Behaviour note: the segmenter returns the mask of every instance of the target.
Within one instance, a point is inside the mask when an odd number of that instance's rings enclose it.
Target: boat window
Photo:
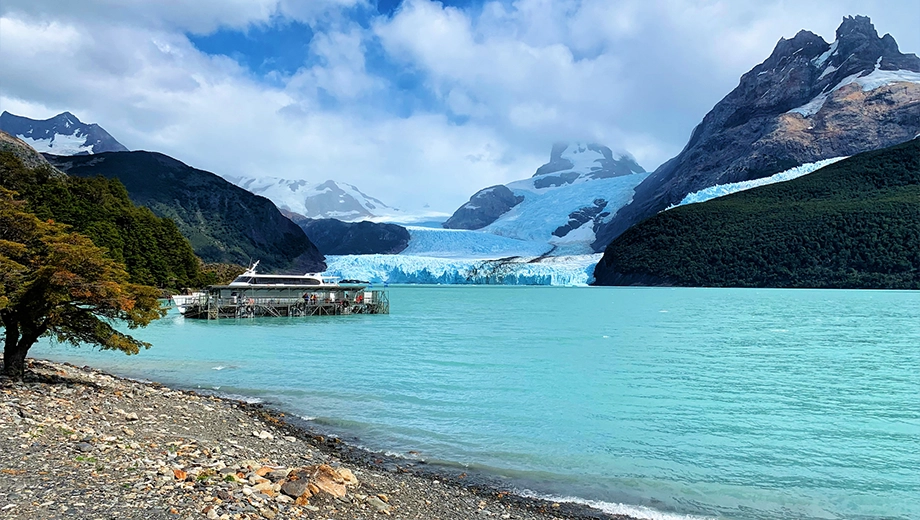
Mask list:
[[[252,280],[251,279],[250,277],[240,276],[233,281],[233,283],[248,283]]]
[[[319,285],[321,284],[319,280],[307,278],[289,277],[257,277],[252,278],[251,283],[261,285]]]

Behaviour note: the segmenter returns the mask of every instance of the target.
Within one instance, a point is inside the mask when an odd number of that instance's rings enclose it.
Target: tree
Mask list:
[[[156,288],[130,283],[125,267],[106,256],[106,250],[96,246],[88,237],[69,231],[66,226],[49,221],[43,221],[24,210],[24,203],[13,198],[13,192],[0,188],[0,321],[3,327],[4,357],[4,371],[9,377],[19,378],[23,376],[25,359],[29,349],[41,336],[50,336],[58,341],[78,345],[85,343],[97,345],[104,350],[117,350],[133,355],[150,345],[114,329],[115,320],[123,321],[132,329],[146,325],[165,314],[158,301],[159,292]]]

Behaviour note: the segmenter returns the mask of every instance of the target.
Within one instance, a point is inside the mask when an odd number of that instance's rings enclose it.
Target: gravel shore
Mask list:
[[[116,377],[90,368],[30,359],[29,372],[22,383],[0,377],[0,518],[11,519],[275,519],[304,518],[354,520],[377,518],[457,520],[490,518],[532,520],[571,519],[627,519],[576,505],[523,498],[488,485],[467,482],[462,474],[369,453],[287,422],[284,413],[232,400]]]

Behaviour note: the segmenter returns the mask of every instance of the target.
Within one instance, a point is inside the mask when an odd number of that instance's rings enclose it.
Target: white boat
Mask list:
[[[207,294],[203,292],[196,291],[186,295],[171,295],[170,299],[179,312],[184,314],[187,308],[191,305],[196,304],[206,298]]]
[[[255,271],[260,261],[257,261],[243,273],[236,278],[228,285],[229,287],[278,286],[337,286],[358,284],[363,283],[351,280],[343,281],[336,277],[324,276],[320,273],[306,273],[302,275],[294,275],[260,274]]]

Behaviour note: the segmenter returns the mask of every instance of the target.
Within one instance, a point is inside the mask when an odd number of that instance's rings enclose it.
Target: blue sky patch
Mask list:
[[[273,72],[289,76],[306,64],[310,57],[309,47],[314,33],[308,25],[287,19],[277,18],[269,25],[253,25],[245,31],[222,29],[208,35],[187,35],[192,44],[201,51],[211,55],[224,55],[232,58],[248,68],[256,75],[263,77]]]

